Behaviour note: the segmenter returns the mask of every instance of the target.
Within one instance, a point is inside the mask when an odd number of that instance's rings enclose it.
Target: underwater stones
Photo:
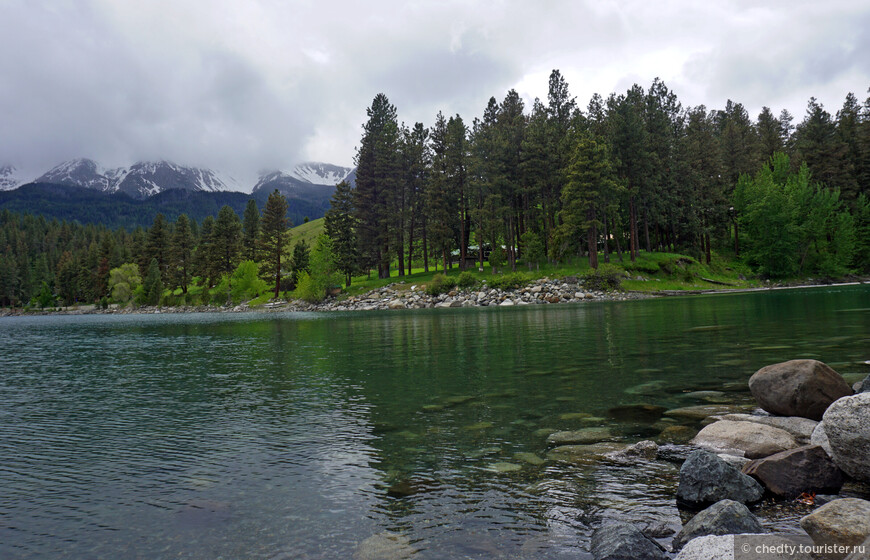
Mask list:
[[[613,438],[615,434],[608,428],[592,427],[578,430],[568,431],[561,431],[550,434],[547,439],[548,443],[555,446],[566,445],[579,445],[596,443],[609,440]]]
[[[766,457],[790,449],[796,448],[799,444],[789,432],[769,425],[750,422],[737,422],[726,420],[720,420],[706,426],[690,441],[695,445],[718,453],[736,450],[741,452],[746,457],[752,459]]]
[[[683,425],[672,425],[670,426],[666,426],[660,433],[658,437],[658,441],[665,443],[687,443],[697,434],[697,430],[691,428]]]
[[[631,404],[629,405],[622,405],[610,408],[607,412],[608,416],[619,421],[630,422],[642,422],[653,423],[657,421],[667,409],[665,407],[647,404]]]
[[[406,560],[412,557],[416,553],[416,549],[411,546],[410,541],[406,536],[400,534],[389,532],[384,532],[372,536],[364,540],[357,545],[353,555],[353,560]]]
[[[513,454],[513,458],[516,460],[521,461],[534,466],[538,466],[545,463],[545,459],[544,459],[533,453],[529,452],[518,452]]]
[[[764,530],[759,521],[744,504],[728,499],[724,499],[703,510],[695,515],[682,529],[675,538],[672,545],[674,550],[678,550],[691,540],[697,537],[713,535],[750,534],[764,533]]]
[[[692,509],[700,509],[724,499],[728,499],[744,503],[753,503],[761,500],[764,491],[761,485],[756,481],[725,462],[714,454],[703,450],[693,451],[680,468],[677,502]]]
[[[651,395],[662,392],[665,389],[666,385],[665,381],[661,380],[654,380],[627,388],[624,392],[630,395]],[[650,370],[653,371],[660,371],[658,370]]]
[[[800,416],[820,421],[826,409],[839,398],[853,394],[852,389],[838,373],[825,364],[816,360],[803,359],[784,362],[767,366],[757,371],[749,380],[750,391],[760,407],[771,413],[786,416]]]
[[[870,482],[870,393],[862,393],[842,398],[831,405],[824,414],[824,431],[827,436],[833,460],[845,473],[854,478],[866,482]]]
[[[549,451],[546,456],[548,460],[566,462],[578,465],[589,465],[598,463],[609,453],[623,449],[628,446],[627,444],[614,442],[605,442],[596,444],[582,445],[565,445],[557,447]]]
[[[573,420],[581,420],[592,417],[592,415],[588,413],[582,412],[578,412],[576,413],[564,413],[559,415],[559,419],[568,421]]]
[[[494,423],[486,421],[482,421],[476,423],[464,426],[463,429],[469,431],[479,431],[494,428]]]
[[[436,412],[444,410],[445,406],[443,405],[432,404],[430,405],[425,405],[420,409],[424,412]]]
[[[677,408],[665,411],[663,415],[669,417],[685,420],[699,421],[712,416],[734,413],[751,411],[753,407],[745,405],[717,404],[711,404],[707,405],[701,405]]]
[[[606,454],[606,459],[621,461],[629,461],[637,459],[642,459],[651,460],[655,459],[658,451],[658,446],[654,441],[644,440],[629,446],[621,450],[612,452]]]
[[[742,472],[757,479],[772,493],[782,498],[793,499],[805,492],[838,492],[844,481],[843,473],[820,446],[809,445],[797,448],[752,461],[743,467]]]
[[[484,469],[489,471],[502,474],[503,473],[515,472],[521,470],[522,466],[518,464],[514,463],[506,462],[497,462],[489,465]]]
[[[455,396],[447,397],[444,401],[445,406],[451,407],[460,405],[468,403],[475,400],[475,397],[470,395],[457,395]]]

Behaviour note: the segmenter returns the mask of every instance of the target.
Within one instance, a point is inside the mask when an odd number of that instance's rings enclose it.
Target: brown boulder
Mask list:
[[[837,493],[844,483],[844,475],[827,454],[821,446],[809,445],[781,452],[768,457],[752,461],[743,467],[742,472],[757,479],[772,493],[783,498],[792,499],[805,492]]]
[[[853,395],[852,389],[838,373],[821,361],[808,360],[793,360],[764,367],[753,374],[749,381],[749,389],[761,408],[771,413],[786,416],[799,416],[820,421],[827,407],[841,397]]]

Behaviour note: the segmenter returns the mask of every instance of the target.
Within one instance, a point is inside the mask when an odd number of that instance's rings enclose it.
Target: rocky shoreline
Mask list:
[[[863,488],[863,498],[870,482],[870,376],[850,387],[843,377],[825,364],[814,360],[794,360],[762,368],[749,379],[749,389],[761,409],[752,414],[711,414],[702,423],[707,424],[690,440],[690,453],[682,458],[675,500],[682,511],[695,512],[669,544],[645,529],[623,522],[603,523],[593,534],[591,547],[594,560],[645,559],[663,560],[674,556],[678,560],[709,560],[743,558],[836,558],[849,560],[870,559],[870,501],[855,496],[855,488]],[[799,502],[816,508],[799,520],[803,534],[768,534],[750,509],[764,500],[771,502]],[[609,458],[642,457],[674,461],[666,446],[658,447],[654,442],[644,441],[605,456]]]
[[[470,307],[513,306],[604,301],[621,301],[650,298],[654,295],[637,292],[622,292],[585,289],[583,285],[577,278],[569,277],[560,279],[543,278],[524,286],[508,290],[492,288],[481,285],[466,289],[454,289],[447,293],[436,295],[427,294],[423,286],[399,282],[356,296],[345,298],[328,298],[324,302],[313,304],[301,300],[275,301],[259,306],[250,306],[246,303],[230,306],[118,307],[114,305],[105,310],[92,306],[47,311],[27,311],[0,309],[0,317],[22,315],[138,314],[183,313],[282,312],[288,311],[307,312],[357,311]]]

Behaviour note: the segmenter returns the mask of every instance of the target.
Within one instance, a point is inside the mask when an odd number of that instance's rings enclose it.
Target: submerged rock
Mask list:
[[[592,555],[595,560],[666,560],[667,557],[660,545],[647,537],[638,529],[630,524],[618,522],[606,525],[596,530],[592,535],[591,548]]]
[[[855,498],[841,498],[833,501],[819,508],[811,514],[801,519],[800,525],[811,537],[816,545],[861,545],[870,535],[870,502]]]
[[[503,462],[497,462],[487,466],[486,470],[493,472],[502,473],[514,472],[518,471],[522,469],[521,465],[515,463]]]
[[[757,479],[772,493],[781,498],[792,499],[805,492],[820,493],[839,491],[844,482],[843,473],[834,463],[821,446],[811,445],[778,453],[765,458],[752,461],[743,468],[742,472]]]
[[[687,426],[681,425],[672,425],[664,428],[659,435],[658,438],[660,442],[671,443],[688,443],[698,432],[698,431]]]
[[[607,415],[619,421],[628,422],[640,422],[653,423],[657,421],[667,409],[661,406],[646,404],[632,404],[630,405],[622,405],[610,408],[607,412]]]
[[[410,558],[416,553],[416,549],[411,546],[410,541],[406,536],[400,534],[389,532],[384,532],[372,536],[359,543],[353,555],[353,560],[405,560]]]
[[[609,453],[623,449],[628,446],[624,443],[609,442],[586,445],[567,445],[556,447],[547,453],[547,459],[557,461],[567,462],[579,465],[588,465],[598,463]]]
[[[750,391],[760,406],[770,413],[785,416],[800,416],[820,421],[826,409],[839,398],[853,394],[852,389],[838,373],[820,361],[803,359],[805,360],[793,360],[764,367],[753,374],[749,381]]]
[[[726,420],[721,420],[707,426],[700,431],[691,442],[695,445],[718,453],[733,450],[738,450],[746,457],[752,459],[764,457],[790,449],[794,449],[799,445],[792,435],[784,430],[768,425],[751,422],[737,422]]]
[[[588,428],[572,431],[562,431],[551,434],[547,439],[548,443],[552,445],[564,445],[587,444],[596,443],[613,439],[614,435],[612,431],[608,428]]]
[[[537,466],[545,463],[545,459],[544,459],[533,453],[529,452],[518,452],[513,455],[514,459],[521,461],[534,466]]]
[[[710,535],[753,534],[765,532],[759,521],[743,503],[726,499],[718,502],[698,513],[682,528],[673,541],[673,550],[678,550],[691,540],[697,537]]]
[[[664,413],[665,416],[681,419],[692,420],[702,420],[709,417],[718,415],[741,412],[748,412],[752,410],[752,406],[740,405],[709,404],[711,405],[702,405],[678,408],[669,410]]]
[[[824,430],[829,442],[833,460],[845,473],[852,477],[870,483],[870,393],[861,393],[856,395],[842,398],[835,402],[824,414]]]
[[[611,452],[606,454],[607,459],[619,461],[631,461],[637,459],[642,459],[651,460],[655,459],[658,451],[658,446],[654,441],[644,440],[620,450]]]
[[[691,453],[680,469],[677,502],[692,509],[700,509],[724,499],[728,499],[744,503],[753,503],[761,500],[764,493],[762,486],[756,481],[725,462],[715,454],[702,450],[697,450]]]

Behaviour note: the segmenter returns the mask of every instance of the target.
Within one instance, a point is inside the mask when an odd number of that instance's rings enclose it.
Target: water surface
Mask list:
[[[853,377],[870,372],[870,286],[848,287],[556,306],[331,314],[231,314],[25,317],[0,321],[0,558],[350,558],[361,541],[387,531],[405,536],[421,558],[571,558],[584,556],[592,529],[606,517],[680,529],[674,498],[678,465],[662,462],[573,464],[554,461],[530,464],[547,456],[547,432],[608,425],[620,442],[655,437],[665,423],[614,420],[607,411],[617,405],[645,403],[669,408],[709,403],[685,393],[700,390],[724,391],[715,400],[738,404],[751,402],[744,383],[762,365],[795,358],[816,358]],[[788,532],[806,511],[760,511],[767,526]]]

